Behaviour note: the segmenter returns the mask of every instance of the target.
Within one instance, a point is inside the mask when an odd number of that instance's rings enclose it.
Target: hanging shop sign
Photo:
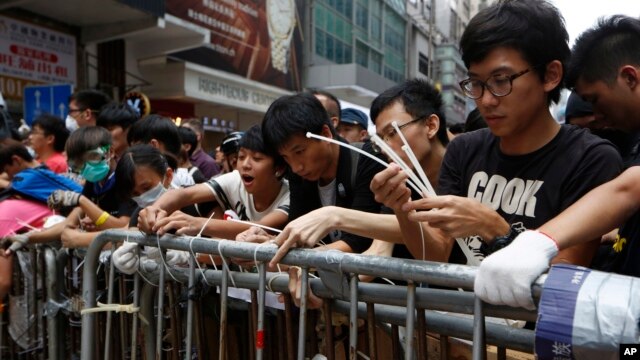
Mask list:
[[[291,90],[301,90],[300,68],[302,47],[302,35],[300,28],[303,0],[167,0],[166,5],[167,13],[209,29],[211,33],[211,43],[209,47],[178,52],[172,55],[185,60],[240,75],[249,79]]]

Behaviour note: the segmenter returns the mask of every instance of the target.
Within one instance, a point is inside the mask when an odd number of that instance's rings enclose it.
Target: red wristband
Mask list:
[[[559,252],[560,250],[560,248],[558,242],[552,237],[548,234],[542,231],[538,230],[535,230],[538,232],[547,237],[554,242],[555,245],[558,250]]]

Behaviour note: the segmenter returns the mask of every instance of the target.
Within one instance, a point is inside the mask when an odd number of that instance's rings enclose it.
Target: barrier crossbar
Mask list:
[[[293,249],[281,260],[282,264],[302,267],[302,292],[306,291],[305,281],[315,294],[325,299],[332,299],[332,310],[350,315],[349,358],[356,359],[357,318],[367,319],[373,313],[376,321],[406,327],[405,358],[412,358],[415,350],[413,342],[414,324],[418,321],[415,309],[427,309],[423,318],[428,330],[439,334],[473,340],[473,359],[480,359],[486,356],[485,342],[499,346],[532,353],[534,337],[533,331],[492,323],[484,324],[484,316],[489,316],[532,321],[537,313],[521,309],[486,305],[476,300],[473,293],[415,286],[425,284],[471,290],[477,268],[461,265],[342,253],[337,251],[315,251],[308,249]],[[82,296],[85,308],[96,307],[97,280],[95,271],[100,251],[107,243],[128,240],[145,246],[160,247],[164,251],[171,249],[252,260],[262,263],[269,261],[275,254],[276,247],[217,239],[182,237],[167,235],[160,238],[126,230],[109,230],[100,234],[92,243],[85,256]],[[220,358],[224,358],[226,318],[227,269],[195,272],[193,258],[189,268],[166,268],[162,265],[153,269],[140,268],[147,277],[161,282],[172,278],[188,284],[191,293],[196,278],[222,287],[221,300]],[[272,291],[288,293],[288,277],[260,271],[260,274],[233,272],[233,286],[259,291],[257,333],[263,331],[264,292],[267,283]],[[81,355],[83,359],[93,359],[95,354],[95,313],[84,313],[82,317]],[[302,295],[297,359],[303,359],[305,355],[304,345],[306,326],[306,296]],[[409,282],[409,287],[357,282],[357,275],[370,275]],[[187,354],[191,355],[193,311],[187,310]],[[317,269],[321,279],[307,279],[308,268]],[[534,290],[537,296],[544,281],[544,276],[537,280]],[[161,314],[158,314],[156,331],[158,335],[162,332]],[[442,311],[476,316],[472,318],[439,313]],[[257,360],[262,358],[262,349],[258,346],[255,353]],[[162,349],[157,340],[155,346],[156,356]],[[163,311],[160,303],[157,311]],[[367,303],[374,305],[367,309]]]

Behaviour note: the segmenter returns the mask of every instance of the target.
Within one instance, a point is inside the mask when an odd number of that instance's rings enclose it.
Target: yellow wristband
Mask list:
[[[105,211],[104,211],[96,221],[94,222],[96,226],[100,226],[104,224],[110,216],[110,214]]]

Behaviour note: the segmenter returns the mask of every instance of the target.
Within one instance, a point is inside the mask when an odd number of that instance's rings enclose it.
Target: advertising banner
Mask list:
[[[0,15],[0,90],[7,99],[20,100],[25,86],[36,84],[51,83],[59,83],[76,84],[76,41],[74,36],[54,30]]]
[[[166,10],[169,14],[211,30],[211,46],[178,52],[171,55],[185,60],[236,74],[249,79],[294,91],[301,89],[300,69],[302,47],[301,18],[303,1],[299,0],[166,0]]]

